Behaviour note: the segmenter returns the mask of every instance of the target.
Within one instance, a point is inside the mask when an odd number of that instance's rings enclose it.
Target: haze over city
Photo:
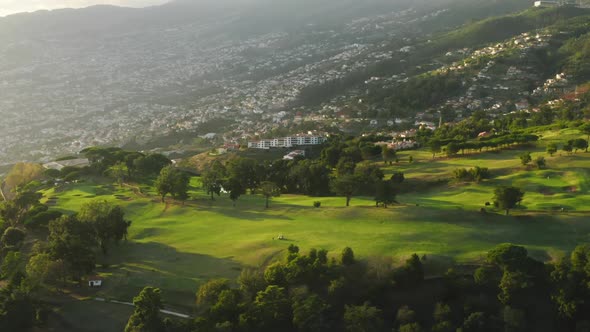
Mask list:
[[[33,12],[39,10],[51,10],[65,8],[81,8],[96,5],[112,5],[130,7],[144,7],[163,4],[169,1],[167,0],[56,0],[0,0],[0,16],[4,16],[24,12]]]

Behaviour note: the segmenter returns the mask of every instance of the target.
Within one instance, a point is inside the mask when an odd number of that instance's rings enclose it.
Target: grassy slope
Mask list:
[[[329,249],[335,255],[345,246],[351,246],[359,256],[387,255],[400,259],[415,252],[439,258],[443,261],[471,262],[480,260],[490,248],[501,242],[511,242],[527,246],[536,258],[549,260],[571,249],[578,243],[590,240],[590,226],[584,213],[590,201],[585,165],[590,161],[590,154],[579,153],[573,156],[556,156],[548,159],[549,169],[542,171],[522,169],[516,156],[522,151],[508,151],[469,156],[464,158],[432,160],[427,151],[411,151],[401,155],[413,155],[416,162],[412,164],[402,162],[392,168],[404,171],[410,181],[427,177],[444,177],[458,167],[484,166],[490,168],[497,178],[481,184],[463,185],[455,184],[427,192],[400,196],[400,205],[387,209],[375,208],[371,198],[353,198],[351,208],[344,208],[344,198],[316,198],[287,195],[274,199],[271,209],[265,211],[262,197],[248,195],[241,198],[236,209],[224,196],[212,202],[195,187],[191,195],[196,199],[185,206],[161,204],[157,198],[137,197],[131,190],[108,185],[78,184],[58,194],[52,189],[45,193],[46,197],[57,197],[56,208],[72,212],[78,210],[81,204],[91,199],[102,198],[124,205],[133,224],[130,230],[130,242],[113,249],[112,255],[101,259],[111,266],[100,270],[106,276],[110,276],[100,296],[129,300],[146,284],[161,287],[167,300],[174,305],[190,307],[198,284],[212,277],[236,277],[242,265],[261,266],[279,255],[292,243],[306,250],[312,247]],[[527,193],[523,202],[525,210],[516,211],[515,216],[507,217],[495,214],[482,215],[478,209],[491,199],[493,189],[497,184],[523,185]],[[547,133],[542,142],[576,136],[575,132],[564,131],[560,133]],[[569,213],[551,212],[551,206],[567,206]],[[322,209],[311,208],[314,200],[322,201]],[[288,241],[272,240],[281,233]],[[198,186],[198,179],[194,179],[193,185]],[[540,149],[534,156],[542,154]],[[538,190],[542,185],[543,193]]]

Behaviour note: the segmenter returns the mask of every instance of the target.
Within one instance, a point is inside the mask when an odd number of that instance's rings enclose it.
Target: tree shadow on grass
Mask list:
[[[155,242],[143,243],[130,241],[117,247],[113,247],[109,255],[98,260],[101,265],[97,272],[106,276],[103,289],[99,292],[99,296],[130,302],[146,285],[161,288],[164,301],[172,308],[181,308],[190,312],[194,299],[194,295],[200,284],[210,279],[217,278],[226,278],[233,280],[240,274],[241,265],[230,258],[219,258],[207,255],[181,252],[172,247]]]
[[[402,243],[407,242],[409,247],[412,243],[440,243],[449,245],[450,250],[438,253],[445,255],[466,254],[469,250],[462,249],[454,252],[453,245],[458,244],[473,251],[487,251],[502,243],[512,243],[527,247],[537,260],[552,256],[547,251],[553,249],[565,252],[571,251],[585,234],[590,234],[590,226],[587,222],[585,216],[565,220],[559,216],[545,215],[510,216],[504,216],[500,214],[484,214],[474,211],[439,210],[430,208],[416,207],[409,207],[403,212],[405,221],[418,223],[423,222],[437,222],[460,227],[446,232],[420,232],[409,234],[399,235],[396,240]]]
[[[210,207],[199,209],[205,211],[210,211],[229,217],[238,219],[254,221],[273,220],[277,220],[290,221],[294,219],[284,214],[272,214],[265,211],[269,210],[257,210],[249,209],[245,207],[238,207],[214,206],[210,206]]]

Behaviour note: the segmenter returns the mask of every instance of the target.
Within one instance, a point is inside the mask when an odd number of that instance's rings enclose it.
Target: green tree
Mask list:
[[[554,143],[550,143],[547,145],[546,152],[552,157],[557,151],[557,145]]]
[[[508,215],[510,210],[517,206],[522,200],[524,196],[524,192],[518,188],[514,187],[497,187],[494,192],[494,202],[497,207],[506,211],[506,215]]]
[[[405,324],[400,326],[399,328],[399,332],[420,332],[424,331],[419,323],[414,322],[414,323]]]
[[[217,300],[222,291],[230,289],[230,284],[229,280],[225,279],[213,279],[200,286],[197,292],[196,297],[196,303],[199,308],[207,308],[214,304]]]
[[[538,169],[544,169],[546,166],[546,161],[544,157],[542,156],[540,156],[535,159],[535,165],[536,165]]]
[[[580,131],[584,134],[588,136],[587,137],[586,141],[589,142],[590,142],[590,122],[586,122],[581,126],[579,127]]]
[[[94,233],[89,224],[80,222],[75,216],[62,216],[61,218],[50,222],[49,227],[48,247],[50,255],[56,260],[63,260],[69,273],[74,279],[78,280],[84,275],[93,271],[95,267],[96,258],[93,250],[96,244],[96,238]]]
[[[24,260],[21,253],[18,251],[9,251],[5,256],[0,267],[0,275],[1,279],[11,279],[24,270]]]
[[[320,297],[315,294],[312,294],[308,296],[298,296],[293,303],[293,324],[297,329],[298,331],[305,332],[321,332],[328,329],[328,325],[326,317],[329,307]]]
[[[455,156],[460,150],[460,146],[456,143],[452,142],[448,144],[447,143],[446,150],[445,148],[447,156],[450,157]]]
[[[163,306],[159,289],[152,287],[145,287],[138,296],[134,298],[133,303],[135,307],[134,313],[131,315],[125,328],[125,332],[158,332],[163,330],[163,322],[160,317],[159,312]]]
[[[274,197],[280,196],[280,188],[274,183],[269,181],[265,181],[260,184],[260,192],[265,198],[265,208],[269,209],[269,203],[271,198]]]
[[[351,265],[355,263],[355,259],[353,250],[349,247],[345,247],[347,248],[344,248],[341,254],[341,263],[346,266]]]
[[[396,202],[396,191],[393,184],[391,180],[387,181],[381,180],[377,182],[376,187],[375,202],[378,207],[381,203],[386,209],[387,206]]]
[[[436,154],[441,153],[442,149],[442,144],[440,140],[436,139],[432,139],[429,143],[430,152],[432,153],[432,158],[434,159],[436,155]]]
[[[128,176],[129,172],[129,171],[125,163],[121,162],[120,162],[112,166],[107,170],[107,174],[116,180],[120,187],[121,186],[122,186],[126,176]]]
[[[346,305],[343,319],[344,323],[345,331],[350,332],[369,332],[380,331],[383,327],[383,321],[381,317],[381,311],[377,307],[371,306],[367,301],[361,306]]]
[[[521,159],[521,164],[525,166],[529,164],[532,160],[532,158],[530,152],[525,152],[519,156],[520,161]]]
[[[229,197],[234,207],[236,206],[236,203],[240,196],[244,195],[246,193],[246,189],[247,188],[243,187],[242,181],[233,177],[231,177],[225,181],[224,187],[228,192],[229,190]]]
[[[580,138],[572,141],[572,145],[574,149],[574,152],[577,152],[577,150],[585,150],[587,153],[588,145],[588,141],[581,138]]]
[[[28,262],[26,268],[27,279],[33,287],[38,287],[57,280],[57,262],[54,261],[49,254],[45,253],[41,253],[31,257]]]
[[[285,330],[290,330],[292,322],[292,311],[291,304],[287,296],[284,288],[274,285],[270,285],[263,291],[259,292],[249,312],[240,316],[240,324],[245,330],[267,332],[271,332]]]
[[[201,177],[202,181],[203,187],[210,196],[212,201],[214,199],[214,195],[220,196],[226,174],[225,167],[218,160],[207,166],[205,172],[204,170]]]
[[[351,175],[347,175],[343,176],[340,176],[334,179],[331,184],[332,190],[338,195],[346,197],[346,206],[349,207],[350,205],[350,201],[357,190],[358,190],[359,182],[355,176]]]
[[[514,271],[525,265],[528,257],[528,253],[526,248],[509,243],[504,243],[497,246],[488,252],[486,259],[488,263],[493,264],[502,268]]]
[[[572,153],[573,149],[573,144],[570,140],[570,142],[565,143],[562,148],[562,150],[568,154],[568,155]]]
[[[158,193],[161,197],[161,201],[164,202],[165,198],[168,194],[171,194],[173,198],[178,199],[183,201],[188,198],[188,191],[190,179],[187,174],[179,170],[172,166],[165,166],[161,171],[158,177],[155,182],[155,187]]]
[[[23,230],[13,227],[8,227],[4,232],[0,240],[3,246],[8,247],[15,247],[20,245],[24,240],[26,236],[26,234]]]
[[[403,306],[398,309],[398,310],[396,314],[396,323],[401,326],[402,325],[413,323],[416,321],[416,313],[407,306]]]
[[[119,206],[114,205],[105,200],[97,200],[82,204],[77,218],[82,222],[88,224],[93,231],[95,237],[103,253],[107,255],[109,243],[113,242],[118,244],[121,240],[126,239],[131,222],[125,219],[124,213],[123,209]]]
[[[382,151],[381,152],[382,158],[385,164],[390,164],[391,166],[392,161],[396,159],[396,151],[392,149],[390,149],[387,145],[383,145],[382,147]]]

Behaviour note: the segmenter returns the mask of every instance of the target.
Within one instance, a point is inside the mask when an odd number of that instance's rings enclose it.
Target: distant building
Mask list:
[[[299,136],[269,139],[248,142],[248,148],[255,149],[285,148],[289,148],[297,146],[316,145],[323,144],[327,140],[325,137],[304,135],[305,136]]]
[[[283,157],[283,160],[293,160],[298,157],[305,157],[305,151],[303,150],[296,150],[294,151],[293,151]]]
[[[46,169],[53,169],[60,170],[60,171],[65,167],[71,167],[82,168],[90,165],[90,163],[88,159],[71,159],[73,160],[69,160],[57,161],[44,164],[43,167]]]
[[[560,6],[560,3],[556,1],[535,1],[534,3],[534,7],[542,8],[551,7],[556,7]]]

